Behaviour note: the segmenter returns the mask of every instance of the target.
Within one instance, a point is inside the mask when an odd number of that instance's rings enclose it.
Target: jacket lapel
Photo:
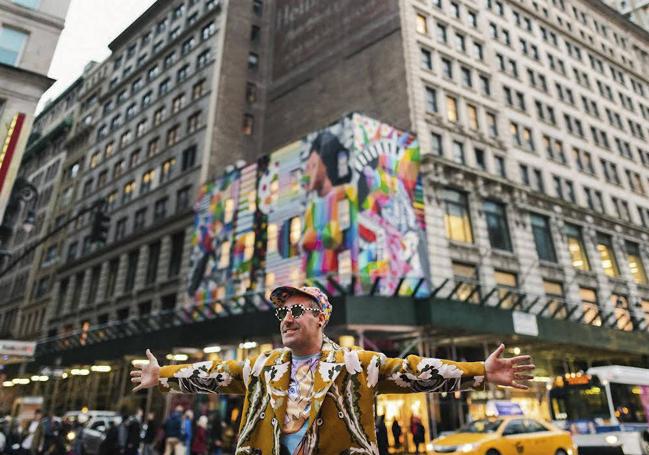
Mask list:
[[[331,350],[324,348],[323,349],[314,379],[314,393],[311,405],[310,414],[307,429],[311,426],[318,414],[328,391],[344,367],[344,363],[342,360],[342,350],[333,348]],[[330,345],[325,347],[332,347]]]
[[[291,372],[291,351],[285,348],[278,357],[268,359],[264,368],[264,378],[267,390],[270,397],[270,403],[274,414],[280,427],[283,426],[287,405],[287,398]]]

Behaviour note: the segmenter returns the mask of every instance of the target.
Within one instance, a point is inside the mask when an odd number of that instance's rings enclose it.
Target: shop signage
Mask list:
[[[539,336],[538,327],[536,315],[530,314],[524,312],[518,311],[513,311],[512,318],[513,316],[513,322],[514,332],[518,334],[532,336]]]
[[[22,356],[26,357],[30,357],[34,355],[35,350],[36,346],[36,342],[19,341],[9,340],[0,340],[0,355]]]

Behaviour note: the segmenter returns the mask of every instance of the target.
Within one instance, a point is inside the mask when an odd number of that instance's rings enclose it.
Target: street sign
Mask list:
[[[0,355],[18,356],[25,357],[31,357],[35,354],[36,342],[28,341],[0,340]]]
[[[518,334],[533,336],[538,336],[539,333],[536,315],[531,314],[519,311],[513,311],[512,316],[513,320],[514,332]]]

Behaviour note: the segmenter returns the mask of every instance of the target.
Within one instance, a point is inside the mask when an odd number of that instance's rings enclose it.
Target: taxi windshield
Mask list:
[[[496,431],[502,423],[502,419],[480,419],[467,424],[458,431],[460,432],[467,433],[492,433]]]

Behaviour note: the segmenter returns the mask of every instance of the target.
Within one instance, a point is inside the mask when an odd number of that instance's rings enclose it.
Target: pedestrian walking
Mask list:
[[[198,419],[192,441],[191,448],[191,455],[208,455],[208,420],[207,416],[203,415]]]
[[[185,448],[182,442],[182,420],[183,410],[182,406],[177,406],[172,414],[167,419],[164,424],[165,444],[164,455],[184,455]]]
[[[189,410],[186,410],[183,416],[182,425],[182,442],[185,449],[185,455],[191,455],[191,450],[193,431],[193,411]]]
[[[245,394],[247,403],[243,408],[236,453],[288,454],[339,453],[347,451],[359,454],[375,454],[377,450],[376,433],[374,427],[374,399],[376,393],[441,392],[476,389],[484,390],[486,380],[493,384],[527,389],[525,382],[533,378],[530,374],[534,367],[529,356],[503,358],[504,345],[500,345],[484,362],[459,362],[411,355],[405,358],[389,358],[382,353],[341,347],[324,335],[323,331],[330,318],[332,306],[327,297],[320,289],[312,287],[279,287],[269,295],[280,323],[280,332],[284,346],[241,361],[213,361],[160,367],[154,355],[147,349],[148,363],[131,372],[134,391],[159,386],[166,390],[177,390],[187,394],[203,392]]]
[[[155,413],[149,411],[145,424],[145,428],[143,440],[143,455],[156,455],[155,445],[156,437],[158,433],[159,427],[158,423],[155,417]]]
[[[223,443],[223,424],[217,411],[213,415],[210,427],[209,428],[210,433],[209,436],[209,442],[211,449],[211,455],[222,455]]]
[[[401,438],[402,430],[400,425],[396,417],[395,417],[391,426],[392,435],[393,435],[394,444],[394,448],[398,450],[399,449],[401,448]]]

